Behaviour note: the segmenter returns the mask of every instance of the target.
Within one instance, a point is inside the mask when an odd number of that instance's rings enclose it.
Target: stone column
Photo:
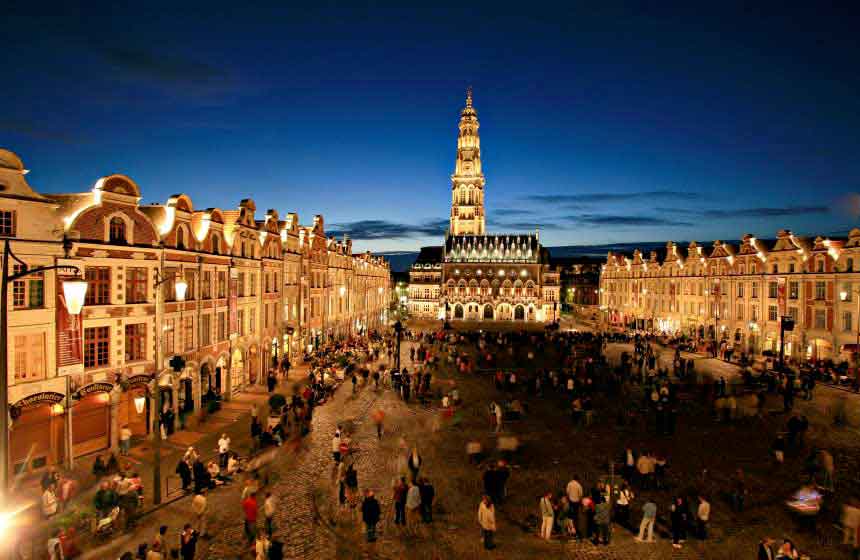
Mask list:
[[[109,394],[110,418],[110,449],[114,452],[118,450],[119,442],[119,433],[121,426],[119,420],[119,413],[118,409],[122,395],[122,390],[121,386],[117,384]]]

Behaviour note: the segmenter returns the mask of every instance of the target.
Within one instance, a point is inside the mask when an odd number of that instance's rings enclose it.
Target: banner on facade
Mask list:
[[[62,281],[74,279],[74,277],[57,274],[56,296],[57,332],[57,375],[79,375],[84,373],[82,337],[81,315],[71,315],[66,308],[64,292],[62,288]]]
[[[238,334],[239,330],[238,319],[238,277],[233,277],[232,274],[230,280],[228,305],[229,311],[230,335]]]
[[[786,295],[786,278],[782,277],[783,278],[778,278],[778,312],[780,316],[786,315],[787,313],[786,304],[787,306]]]

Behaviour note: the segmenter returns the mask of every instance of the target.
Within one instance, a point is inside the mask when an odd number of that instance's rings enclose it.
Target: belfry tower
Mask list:
[[[449,235],[485,235],[484,191],[485,179],[482,171],[480,153],[479,123],[472,102],[472,90],[470,86],[467,91],[466,105],[461,114],[457,147],[457,156],[454,173],[451,177],[452,183],[452,202]]]

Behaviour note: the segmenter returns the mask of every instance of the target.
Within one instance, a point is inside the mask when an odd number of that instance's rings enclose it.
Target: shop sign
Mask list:
[[[144,374],[138,374],[127,378],[127,386],[130,387],[138,385],[148,385],[152,381],[152,377],[148,375]]]
[[[90,394],[100,392],[104,392],[108,393],[112,391],[114,387],[113,384],[106,382],[96,382],[85,386],[79,389],[74,395],[75,398],[80,399]]]
[[[54,392],[39,392],[21,399],[14,404],[15,408],[20,409],[34,407],[46,404],[57,404],[62,402],[65,398],[65,394]]]

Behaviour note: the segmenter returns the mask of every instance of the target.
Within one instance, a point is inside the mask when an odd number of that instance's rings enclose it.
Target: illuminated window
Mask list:
[[[17,335],[14,338],[15,370],[14,375],[16,381],[31,381],[45,378],[46,373],[45,362],[45,333],[37,333],[39,334]]]

